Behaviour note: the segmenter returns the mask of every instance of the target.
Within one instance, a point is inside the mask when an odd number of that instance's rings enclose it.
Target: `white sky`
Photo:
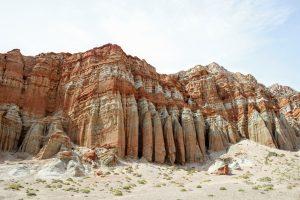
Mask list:
[[[59,52],[66,51],[70,52],[85,51],[91,48],[108,43],[114,43],[120,45],[126,53],[143,58],[161,73],[173,73],[190,68],[198,64],[206,65],[214,61],[231,71],[236,71],[253,74],[258,80],[268,86],[273,83],[278,83],[291,86],[296,89],[300,90],[300,46],[300,26],[299,1],[295,0],[245,0],[241,1],[235,0],[171,0],[167,1],[159,0],[146,1],[142,0],[80,0],[26,0],[0,0],[0,52],[5,52],[14,48],[19,48],[24,55],[32,55],[50,51]]]

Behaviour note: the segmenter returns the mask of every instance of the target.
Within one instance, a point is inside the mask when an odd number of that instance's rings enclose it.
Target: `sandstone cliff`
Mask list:
[[[83,146],[96,147],[116,148],[120,157],[130,157],[136,159],[143,157],[148,161],[173,163],[200,162],[206,159],[207,150],[216,151],[222,150],[244,138],[272,147],[288,150],[295,150],[299,144],[300,130],[300,93],[289,88],[277,85],[268,88],[257,82],[253,76],[236,73],[232,73],[215,63],[204,66],[199,65],[189,70],[170,75],[158,74],[155,69],[145,61],[128,55],[118,46],[109,44],[81,53],[45,53],[34,56],[24,56],[16,49],[0,55],[0,150],[7,151],[24,151],[43,158],[50,157],[62,148],[72,148],[72,143]]]

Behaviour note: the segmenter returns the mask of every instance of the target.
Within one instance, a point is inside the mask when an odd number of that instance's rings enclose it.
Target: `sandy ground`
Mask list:
[[[185,199],[247,199],[251,200],[256,199],[283,199],[287,200],[291,199],[296,200],[300,200],[300,152],[291,152],[283,151],[262,146],[248,140],[244,140],[237,144],[231,146],[227,152],[220,152],[208,155],[211,159],[204,164],[196,164],[182,167],[178,166],[159,165],[147,163],[142,161],[138,161],[122,160],[117,167],[104,167],[100,169],[103,175],[97,177],[92,173],[88,176],[76,178],[67,176],[63,174],[48,174],[40,169],[46,169],[49,163],[55,162],[55,158],[46,160],[38,161],[27,158],[25,161],[21,154],[0,154],[0,199],[73,199],[126,199],[130,200],[137,199],[150,200],[166,199],[170,200]],[[209,174],[207,170],[214,162],[218,157],[225,158],[230,158],[240,166],[241,170],[232,170],[232,175],[219,175]]]

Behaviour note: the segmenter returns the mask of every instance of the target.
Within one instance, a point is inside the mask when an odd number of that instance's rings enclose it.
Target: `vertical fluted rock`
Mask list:
[[[171,116],[173,129],[175,146],[176,148],[176,163],[183,164],[185,163],[185,151],[184,140],[183,131],[178,119],[179,112],[177,108],[173,108],[170,112]]]
[[[22,152],[26,152],[30,154],[35,155],[39,152],[43,141],[44,133],[44,125],[41,123],[33,123],[30,128],[27,132],[21,146],[20,147],[20,151]]]
[[[151,103],[149,103],[149,108],[151,112],[152,116],[153,132],[153,138],[154,144],[153,142],[154,148],[154,158],[153,160],[158,163],[163,163],[165,162],[166,152],[164,140],[163,132],[160,115],[159,114],[155,109],[154,105]]]
[[[86,129],[83,133],[84,134],[81,138],[82,145],[89,147],[92,147],[93,143],[94,140],[95,142],[95,138],[98,130],[95,128],[97,127],[96,124],[98,124],[99,117],[100,105],[101,104],[96,103],[97,105],[94,104],[90,112],[90,114],[88,117],[88,123]]]
[[[268,146],[272,147],[276,147],[271,134],[263,119],[258,111],[254,109],[251,115],[248,120],[248,127],[249,139],[258,143]]]
[[[288,130],[284,125],[280,119],[277,118],[279,117],[275,117],[275,131],[274,136],[279,148],[285,150],[293,150],[293,145],[291,141],[290,140]]]
[[[234,144],[238,142],[240,139],[240,137],[238,133],[237,134],[237,130],[236,127],[232,127],[234,126],[230,123],[229,122],[227,129],[227,133],[230,143]]]
[[[88,107],[89,113],[85,117],[85,124],[81,120],[82,127],[80,131],[80,137],[79,139],[80,145],[91,147],[99,146],[104,147],[117,147],[119,156],[122,157],[125,155],[125,139],[124,120],[124,116],[121,95],[118,93],[108,93],[104,95],[94,99],[88,104],[90,106]]]
[[[164,139],[166,152],[166,162],[171,163],[169,164],[174,164],[176,156],[176,151],[174,139],[173,134],[172,122],[171,117],[168,112],[165,106],[164,106],[159,109],[159,110],[163,128]]]
[[[269,111],[263,111],[265,112],[261,112],[260,115],[261,117],[264,121],[266,126],[271,134],[272,134],[275,128],[273,125],[275,124],[274,121],[273,117],[273,113]]]
[[[183,131],[181,126],[177,118],[173,117],[172,116],[173,122],[174,137],[176,149],[176,161],[181,164],[184,164],[185,162],[185,151],[184,140]]]
[[[204,157],[201,151],[200,146],[199,147],[198,141],[196,141],[195,154],[195,162],[200,162],[204,161]]]
[[[126,155],[132,158],[137,159],[138,157],[138,151],[139,145],[138,147],[139,140],[138,142],[139,136],[139,122],[138,109],[136,101],[133,95],[129,97],[128,96],[126,103],[126,113],[125,122],[126,142]]]
[[[141,153],[142,155],[147,161],[151,162],[153,158],[153,129],[152,124],[151,113],[148,108],[148,104],[146,99],[140,99],[138,103],[139,111],[140,127],[141,135],[142,143],[141,141],[142,148],[140,147],[142,151]]]
[[[3,109],[2,112],[0,109],[0,150],[7,151],[11,151],[16,149],[20,138],[22,126],[22,122],[20,117],[19,114],[19,109],[17,106],[11,105]]]
[[[55,109],[56,97],[56,84],[59,84],[59,79],[60,77],[59,70],[54,64],[53,60],[50,58],[39,58],[37,64],[33,66],[30,75],[30,81],[26,82],[26,88],[23,95],[24,97],[23,109],[28,113],[33,113],[36,115],[43,117],[46,113],[47,108],[50,108],[50,110]]]
[[[234,144],[239,140],[239,136],[236,131],[237,130],[233,128],[230,122],[229,122],[219,115],[218,115],[210,120],[213,121],[221,132],[222,132],[222,136],[224,140],[224,143],[229,143]]]
[[[283,114],[282,115],[281,113],[279,118],[285,128],[287,132],[287,137],[290,142],[292,145],[294,149],[296,149],[300,141],[298,137],[297,139],[297,134],[295,130],[289,123],[286,118]]]
[[[153,126],[154,144],[154,161],[158,163],[163,163],[165,162],[165,158],[166,154],[165,145],[163,136],[163,132],[162,128],[161,121],[160,117],[158,113],[156,113],[153,118]]]
[[[185,154],[186,162],[195,162],[196,160],[195,161],[196,153],[195,155],[196,150],[197,140],[195,127],[191,110],[187,108],[183,108],[181,119],[183,131],[185,144]]]
[[[238,131],[240,134],[242,138],[248,138],[247,123],[247,118],[244,116],[242,116],[238,122],[237,125]]]
[[[5,138],[6,138],[6,134],[8,133],[4,133],[3,127],[4,121],[3,123],[3,118],[5,114],[5,111],[0,111],[0,150],[4,150],[2,146],[3,146]]]
[[[72,148],[72,145],[70,139],[66,134],[63,129],[62,124],[60,120],[56,120],[52,122],[49,127],[48,133],[45,139],[46,140],[44,145],[40,151],[39,152],[37,156],[40,159],[45,159],[50,158],[60,151],[60,150],[62,146],[68,149]]]
[[[6,58],[5,55],[1,54],[0,55],[0,83],[2,83],[3,76],[5,69]]]
[[[23,57],[18,49],[14,49],[14,50],[7,52],[4,58],[4,66],[2,66],[2,70],[1,74],[2,74],[0,85],[0,102],[9,103],[19,105],[20,100],[22,91],[23,83],[23,72],[24,74],[23,67],[24,69]]]
[[[231,105],[231,108],[235,108],[236,113],[235,114],[237,117],[237,121],[236,126],[237,134],[243,138],[248,138],[248,125],[247,121],[248,117],[248,103],[246,98],[242,96],[242,97],[240,96],[238,100],[235,101],[233,105]],[[240,95],[240,91],[238,90],[234,92],[236,95]]]
[[[205,122],[203,117],[200,111],[201,110],[197,110],[196,114],[195,112],[194,115],[194,120],[196,132],[198,145],[199,145],[202,154],[205,158],[206,153],[205,140]]]
[[[164,133],[165,143],[167,155],[167,161],[171,163],[172,164],[174,164],[176,157],[176,151],[174,139],[173,135],[172,120],[170,115],[169,114],[165,120],[164,127]]]
[[[153,130],[152,123],[151,114],[148,110],[144,115],[144,118],[142,126],[142,136],[143,140],[142,141],[143,145],[142,152],[143,157],[148,161],[151,162],[153,158]]]
[[[225,140],[224,139],[223,134],[219,129],[215,123],[216,122],[213,122],[210,124],[208,136],[209,138],[209,150],[214,151],[220,151],[225,149],[227,145]]]

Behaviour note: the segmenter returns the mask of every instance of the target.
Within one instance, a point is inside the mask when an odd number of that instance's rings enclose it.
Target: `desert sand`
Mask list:
[[[275,149],[260,145],[248,140],[244,140],[231,146],[225,151],[209,154],[206,162],[181,166],[160,165],[146,162],[145,160],[134,161],[129,159],[120,161],[116,166],[95,169],[91,166],[86,168],[86,175],[81,177],[73,177],[69,175],[64,170],[60,170],[58,157],[44,160],[37,160],[23,153],[0,153],[0,199],[82,199],[141,199],[145,200],[172,199],[238,199],[276,199],[295,200],[300,199],[300,152],[292,152]],[[231,175],[216,175],[211,172],[219,159],[228,160],[231,171]],[[96,170],[99,175],[94,175]]]

